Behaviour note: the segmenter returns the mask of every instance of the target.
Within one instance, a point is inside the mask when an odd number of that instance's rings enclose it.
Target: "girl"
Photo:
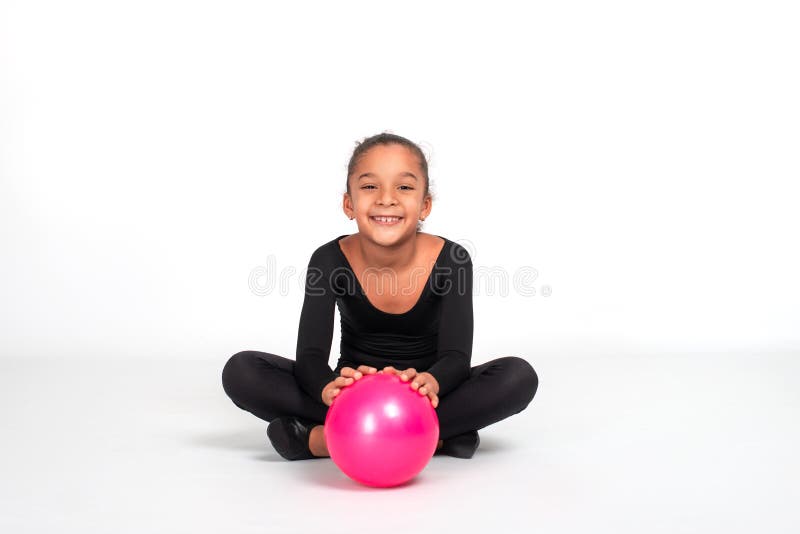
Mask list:
[[[235,405],[270,423],[266,432],[275,450],[288,461],[328,456],[323,425],[327,410],[341,390],[368,373],[394,373],[431,402],[438,415],[441,436],[435,453],[470,459],[480,443],[477,430],[524,410],[538,389],[538,376],[530,364],[518,356],[504,356],[471,368],[473,329],[472,286],[472,260],[465,248],[444,237],[421,232],[421,223],[431,212],[427,159],[419,147],[406,138],[383,132],[358,143],[349,162],[343,210],[357,224],[358,233],[339,236],[318,247],[310,257],[297,339],[296,361],[267,352],[245,351],[232,355],[222,371],[223,388]],[[341,318],[340,356],[335,371],[327,365],[333,334],[334,307],[338,305]],[[382,282],[388,278],[392,291],[384,292]]]

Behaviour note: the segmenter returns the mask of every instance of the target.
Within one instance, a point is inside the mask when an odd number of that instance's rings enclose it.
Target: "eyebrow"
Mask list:
[[[410,172],[406,171],[398,174],[398,177],[411,177],[415,179],[416,180],[418,180],[417,176]],[[373,173],[369,172],[360,175],[357,179],[359,180],[363,178],[367,178],[369,177],[373,178],[377,178],[377,175]]]

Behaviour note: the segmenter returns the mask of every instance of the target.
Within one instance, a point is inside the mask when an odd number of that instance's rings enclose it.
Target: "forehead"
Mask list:
[[[391,170],[396,173],[398,168],[406,168],[412,172],[418,172],[420,167],[420,163],[415,153],[406,146],[397,144],[389,145],[377,145],[367,150],[358,160],[355,168],[365,172],[367,168],[379,172],[380,169]]]

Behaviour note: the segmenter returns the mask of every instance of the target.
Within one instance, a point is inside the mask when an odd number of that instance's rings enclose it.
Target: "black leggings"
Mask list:
[[[520,357],[506,356],[472,367],[470,377],[447,395],[440,398],[436,411],[439,421],[440,432],[439,437],[444,440],[471,430],[477,430],[523,411],[534,397],[538,387],[538,377],[532,366]],[[268,422],[279,416],[297,416],[323,425],[329,407],[320,400],[313,399],[300,388],[294,375],[295,361],[278,355],[256,351],[242,351],[232,356],[225,365],[222,372],[223,389],[236,406]],[[341,371],[337,365],[336,374]]]

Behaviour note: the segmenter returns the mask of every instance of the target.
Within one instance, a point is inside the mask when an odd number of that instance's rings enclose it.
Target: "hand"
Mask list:
[[[357,370],[350,367],[343,367],[340,371],[340,376],[331,381],[323,388],[321,396],[324,405],[331,406],[335,398],[340,392],[342,388],[351,385],[354,381],[359,379],[365,374],[375,374],[378,369],[364,365],[360,365]]]
[[[438,397],[439,387],[439,383],[430,373],[426,372],[418,373],[414,368],[410,368],[400,371],[391,366],[386,366],[382,372],[393,373],[398,375],[402,381],[412,380],[411,385],[412,389],[417,390],[420,394],[428,396],[434,409],[437,408],[439,401]]]

